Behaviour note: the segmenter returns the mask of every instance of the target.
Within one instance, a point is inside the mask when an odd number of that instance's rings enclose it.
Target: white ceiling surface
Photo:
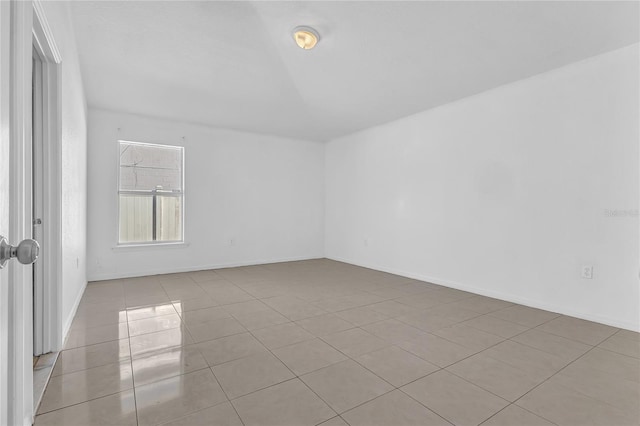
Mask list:
[[[74,2],[72,9],[86,91],[90,106],[239,130],[321,141],[374,126],[639,41],[638,2],[385,2],[371,1],[335,2],[248,2],[132,1]],[[290,30],[299,25],[313,26],[322,36],[315,50],[305,51],[294,45]]]

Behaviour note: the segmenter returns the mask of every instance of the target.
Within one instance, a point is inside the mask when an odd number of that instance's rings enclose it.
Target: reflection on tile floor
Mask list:
[[[89,283],[37,414],[36,425],[261,425],[535,425],[638,425],[640,421],[640,336],[636,333],[326,259],[313,260],[97,282]]]

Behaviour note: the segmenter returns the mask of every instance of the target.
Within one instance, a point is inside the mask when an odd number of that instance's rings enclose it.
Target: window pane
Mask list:
[[[181,221],[182,217],[182,197],[174,196],[163,196],[157,195],[157,208],[156,212],[157,228],[156,241],[182,241],[182,225]]]
[[[120,215],[119,238],[119,243],[145,242],[149,242],[153,240],[152,202],[153,196],[125,195],[120,195]]]
[[[160,189],[170,191],[182,191],[182,171],[183,151],[181,147],[164,146],[144,144],[138,144],[120,141],[120,190],[147,190]]]

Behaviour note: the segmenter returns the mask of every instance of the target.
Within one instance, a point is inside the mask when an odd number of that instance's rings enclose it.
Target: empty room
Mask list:
[[[0,13],[0,425],[279,426],[627,426],[640,425],[640,6],[636,1],[90,1],[1,0]]]

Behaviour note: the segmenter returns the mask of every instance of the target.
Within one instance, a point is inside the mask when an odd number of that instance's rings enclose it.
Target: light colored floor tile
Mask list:
[[[273,350],[273,353],[290,369],[297,375],[302,375],[347,359],[344,355],[321,340],[317,339],[313,339]]]
[[[198,348],[193,345],[189,346],[175,347],[156,352],[148,356],[137,358],[132,361],[132,365],[135,385],[139,386],[172,377],[209,367]]]
[[[52,376],[56,376],[99,366],[126,361],[130,358],[129,339],[123,339],[61,351],[53,371]]]
[[[85,346],[128,338],[128,328],[126,323],[119,323],[117,324],[113,324],[87,328],[74,328],[72,327],[68,334],[64,347],[64,349],[70,349]]]
[[[608,350],[636,358],[640,358],[640,340],[636,338],[629,338],[627,334],[623,334],[619,332],[610,337],[599,345],[600,348]]]
[[[627,339],[635,340],[636,341],[640,341],[640,333],[638,332],[622,329],[616,333],[616,334],[621,337]]]
[[[587,368],[602,371],[616,378],[627,380],[631,380],[640,383],[640,362],[635,358],[598,348],[595,348],[574,362],[579,365]]]
[[[520,305],[515,305],[490,313],[490,315],[501,319],[519,324],[528,327],[536,327],[559,316],[559,314],[551,312]]]
[[[491,334],[464,324],[458,324],[443,328],[433,332],[433,334],[450,341],[475,350],[484,350],[506,339],[497,335]]]
[[[498,413],[482,424],[482,426],[552,426],[554,424],[516,405],[510,405]]]
[[[127,321],[127,312],[123,310],[113,310],[115,311],[99,312],[91,312],[89,311],[79,314],[74,318],[72,326],[75,328],[86,328],[99,326],[116,324]]]
[[[181,284],[163,285],[165,291],[169,297],[172,301],[182,299],[191,299],[201,297],[208,297],[208,295],[201,287],[194,283],[195,284]]]
[[[516,404],[537,415],[559,425],[591,426],[612,425],[638,425],[638,418],[630,417],[621,410],[613,406],[589,397],[583,394],[552,382],[545,382],[519,400]]]
[[[386,348],[365,354],[358,357],[355,360],[366,368],[396,387],[399,387],[439,370],[439,367],[424,360],[396,346],[391,346]]]
[[[450,319],[457,323],[477,317],[482,315],[473,310],[448,303],[442,305],[425,310],[425,312],[433,316],[434,315]]]
[[[306,425],[313,426],[335,416],[335,412],[330,408],[303,383],[298,379],[293,379],[236,399],[233,403],[245,426],[260,425],[291,425],[302,426]]]
[[[488,315],[483,315],[466,321],[462,324],[470,326],[486,332],[500,336],[504,338],[510,338],[524,332],[529,329],[528,327],[513,323],[514,322],[507,321]]]
[[[252,334],[263,344],[270,349],[274,349],[307,340],[314,339],[313,335],[297,325],[293,323],[287,323],[285,324],[277,325],[253,331]]]
[[[226,398],[223,392],[210,369],[206,369],[166,379],[146,385],[136,387],[135,392],[139,426],[156,425],[177,419],[200,410],[225,402]]]
[[[226,305],[238,303],[255,299],[252,295],[235,286],[230,287],[220,288],[205,288],[205,290],[218,304],[222,305]]]
[[[539,330],[543,331],[594,346],[602,342],[615,333],[619,330],[613,327],[584,320],[565,316],[560,316],[538,327]]]
[[[255,330],[271,326],[290,322],[290,320],[276,311],[270,308],[256,312],[233,314],[234,318],[244,326],[247,330]]]
[[[583,355],[592,348],[591,346],[548,333],[543,332],[537,329],[531,329],[512,338],[513,341],[532,347],[559,357],[568,362],[572,361]]]
[[[347,360],[310,373],[300,377],[306,384],[338,413],[341,413],[387,392],[391,391],[393,387],[352,360]]]
[[[528,374],[517,368],[510,365],[494,359],[481,353],[461,361],[448,367],[447,370],[468,381],[475,384],[492,393],[512,402],[516,400],[542,382],[543,379],[536,380]]]
[[[464,426],[469,425],[477,425],[490,417],[506,406],[508,402],[444,370],[441,370],[417,381],[411,383],[401,388],[404,392],[447,420],[456,425]]]
[[[126,311],[126,306],[124,300],[118,300],[105,302],[95,303],[91,303],[87,302],[83,299],[80,303],[77,310],[76,314],[81,316],[86,314],[99,313],[114,311]]]
[[[267,350],[258,340],[249,333],[242,333],[200,343],[196,345],[208,364],[214,366],[238,359],[266,352]]]
[[[302,327],[315,336],[323,336],[354,328],[353,324],[350,323],[333,314],[324,314],[326,315],[317,316],[297,321],[296,324]]]
[[[197,426],[210,425],[233,426],[243,426],[242,422],[238,416],[233,406],[228,401],[209,408],[204,409],[172,421],[167,423],[163,423],[162,426]]]
[[[126,312],[128,321],[134,321],[160,316],[175,314],[177,313],[172,304],[163,304],[161,305],[156,305],[144,307],[128,309]]]
[[[329,335],[321,338],[326,342],[343,353],[351,357],[356,357],[366,353],[374,351],[391,345],[391,343],[363,330],[359,328],[352,329]]]
[[[518,425],[615,425],[640,424],[640,334],[411,279],[325,259],[105,281],[88,285],[45,395],[44,410],[54,410],[37,416],[35,424],[136,424],[136,398],[139,425],[163,423],[174,425],[243,424],[221,386],[242,410],[247,424],[346,426],[346,418],[352,425],[446,424],[444,417],[455,424]]]
[[[195,342],[202,342],[236,334],[243,333],[247,331],[238,321],[233,318],[223,318],[196,325],[186,325]]]
[[[203,324],[220,319],[231,318],[231,314],[229,314],[223,307],[216,306],[199,309],[186,311],[181,313],[182,320],[189,326],[194,326]]]
[[[217,274],[214,270],[203,270],[201,271],[189,272],[188,275],[193,281],[197,283],[209,281],[222,280],[223,278]]]
[[[341,416],[352,426],[427,426],[438,425],[447,426],[451,424],[447,421],[411,398],[399,390],[394,390],[342,414]]]
[[[124,391],[133,388],[133,382],[130,362],[115,363],[62,375],[51,378],[44,393],[38,412],[40,414],[97,398]]]
[[[150,333],[157,332],[180,327],[182,323],[180,317],[176,314],[172,314],[168,315],[160,316],[133,321],[129,321],[129,333],[130,337]]]
[[[550,383],[556,383],[590,397],[609,404],[619,408],[629,415],[640,420],[640,384],[636,381],[613,376],[602,370],[594,369],[587,365],[577,361],[561,371],[549,380]]]
[[[349,426],[340,416],[336,416],[318,425],[319,426]]]
[[[177,346],[183,346],[195,343],[185,326],[179,328],[171,329],[159,332],[140,335],[130,338],[130,344],[131,354],[134,358],[148,355],[154,352]]]
[[[212,368],[214,373],[228,397],[233,399],[290,379],[295,377],[293,373],[278,359],[270,353],[265,353],[259,354],[218,365]]]
[[[536,380],[546,379],[567,365],[567,361],[559,357],[516,342],[507,340],[484,351],[483,354],[510,365],[526,373]]]
[[[125,298],[125,304],[128,309],[148,306],[155,305],[162,305],[170,303],[170,298],[165,292],[147,295],[137,295]]]
[[[431,332],[460,323],[460,320],[437,314],[432,313],[430,310],[420,312],[398,317],[397,320],[423,331],[427,332]]]
[[[402,341],[397,344],[401,348],[410,352],[419,357],[440,367],[445,367],[470,356],[478,351],[430,334],[425,333],[420,338],[407,341]]]
[[[288,305],[284,305],[273,308],[292,321],[296,321],[317,316],[326,314],[326,312],[320,308],[309,303],[300,303],[302,304]]]
[[[381,313],[391,318],[409,314],[414,313],[419,310],[404,304],[391,300],[370,305],[367,307]]]
[[[136,426],[137,424],[135,399],[133,390],[130,390],[107,396],[71,406],[44,414],[36,416],[35,423],[36,426],[84,426],[93,425],[116,426]]]
[[[457,306],[462,307],[473,310],[481,314],[485,314],[505,308],[513,305],[513,303],[497,299],[495,299],[483,296],[475,296],[463,299],[451,304]]]
[[[362,329],[375,335],[380,338],[394,344],[404,341],[422,338],[425,334],[425,332],[409,325],[394,319],[387,320],[363,326]]]
[[[361,326],[372,323],[388,319],[387,315],[380,312],[374,310],[368,307],[359,307],[357,308],[336,312],[336,315],[352,324],[356,326]]]
[[[213,298],[207,295],[207,296],[189,299],[184,299],[184,298],[172,300],[173,306],[176,312],[181,315],[185,312],[213,307],[216,307],[218,304]]]
[[[262,302],[258,300],[250,300],[243,302],[225,305],[224,310],[235,316],[239,315],[255,313],[268,310],[271,308]]]

